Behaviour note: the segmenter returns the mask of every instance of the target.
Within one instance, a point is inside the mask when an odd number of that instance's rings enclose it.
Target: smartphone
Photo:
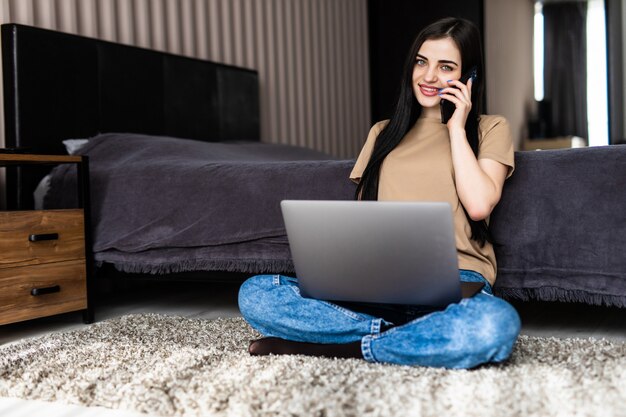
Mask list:
[[[441,114],[441,119],[443,124],[446,124],[452,116],[456,108],[454,103],[444,99],[442,99],[440,104]],[[471,77],[473,79],[472,90],[472,96],[474,96],[474,83],[477,77],[477,66],[472,67],[458,80],[464,84],[466,84]]]

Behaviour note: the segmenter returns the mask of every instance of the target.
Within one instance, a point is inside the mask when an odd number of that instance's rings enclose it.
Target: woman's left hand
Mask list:
[[[449,86],[441,90],[440,95],[442,99],[445,99],[455,104],[455,110],[452,116],[447,123],[448,129],[451,130],[456,128],[465,129],[465,124],[470,111],[472,107],[471,94],[471,89],[473,81],[471,77],[466,84],[456,80],[447,81]]]

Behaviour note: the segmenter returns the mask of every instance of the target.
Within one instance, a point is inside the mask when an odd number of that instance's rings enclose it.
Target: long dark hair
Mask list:
[[[383,162],[386,157],[401,141],[410,128],[414,125],[421,113],[422,109],[414,95],[412,83],[412,76],[417,54],[425,41],[449,38],[454,41],[461,53],[462,73],[475,66],[477,73],[477,77],[472,84],[472,106],[465,125],[466,137],[476,157],[478,153],[479,138],[478,123],[482,108],[482,99],[484,87],[484,73],[483,58],[479,30],[473,23],[465,19],[453,18],[444,18],[433,23],[422,30],[415,39],[407,57],[404,67],[402,81],[394,111],[389,122],[378,136],[369,160],[356,190],[355,198],[363,200],[377,200],[380,171]],[[483,246],[486,241],[493,242],[485,220],[479,221],[472,221],[464,207],[465,213],[470,224],[472,232],[471,238]]]

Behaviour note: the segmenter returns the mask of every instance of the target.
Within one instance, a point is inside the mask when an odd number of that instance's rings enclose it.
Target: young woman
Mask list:
[[[356,197],[363,200],[416,200],[449,202],[452,206],[461,281],[485,283],[481,292],[438,311],[418,306],[370,305],[351,303],[336,303],[300,297],[295,278],[265,275],[252,277],[241,286],[238,303],[243,316],[252,326],[267,337],[252,342],[249,348],[251,354],[298,354],[361,358],[373,362],[457,368],[470,368],[488,362],[499,362],[508,358],[520,330],[519,315],[509,303],[493,296],[491,289],[496,277],[496,262],[487,220],[500,198],[503,184],[514,170],[513,147],[509,126],[503,117],[479,115],[484,79],[483,64],[479,32],[473,23],[462,19],[446,18],[431,24],[419,33],[409,53],[395,110],[390,120],[377,123],[372,128],[350,176],[358,184]],[[453,114],[446,123],[442,123],[440,107],[443,98],[454,105]],[[471,69],[474,76],[464,84],[458,80]]]

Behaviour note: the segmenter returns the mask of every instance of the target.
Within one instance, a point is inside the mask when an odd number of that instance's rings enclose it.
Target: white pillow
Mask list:
[[[73,155],[83,146],[88,142],[88,139],[68,139],[62,141],[65,147],[68,154]]]

